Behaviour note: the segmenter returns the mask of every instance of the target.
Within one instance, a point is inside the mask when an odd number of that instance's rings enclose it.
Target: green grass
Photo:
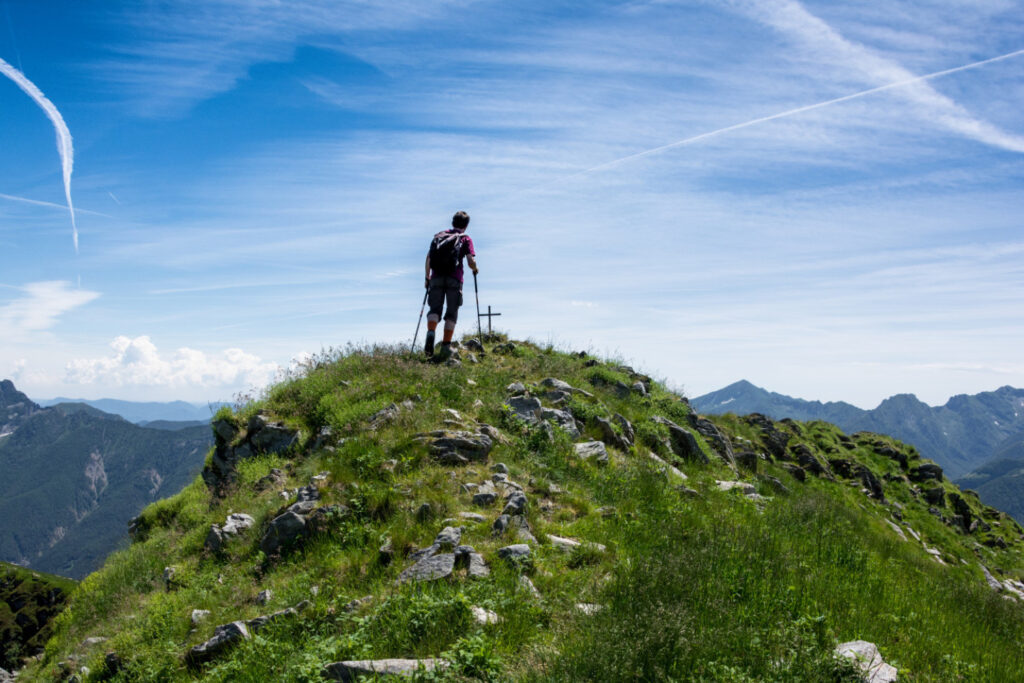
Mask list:
[[[778,478],[792,491],[786,496],[748,475],[768,501],[762,505],[716,489],[715,480],[736,477],[698,436],[712,464],[677,462],[700,497],[690,497],[651,465],[648,448],[670,458],[664,427],[651,421],[657,414],[685,426],[691,409],[682,399],[656,384],[647,398],[615,390],[635,380],[613,363],[587,367],[582,358],[520,341],[514,354],[488,354],[459,368],[432,365],[395,348],[351,349],[314,358],[303,371],[238,409],[241,422],[258,408],[313,435],[326,426],[345,441],[335,448],[244,461],[235,487],[219,499],[198,479],[177,495],[146,508],[137,541],[84,581],[59,619],[42,661],[31,665],[20,680],[53,680],[71,655],[91,670],[87,681],[317,681],[324,664],[342,659],[442,656],[453,666],[427,677],[434,680],[852,681],[850,669],[832,658],[837,641],[870,639],[907,681],[1022,680],[1024,667],[1016,653],[1024,633],[1023,607],[1003,600],[985,585],[978,562],[1021,576],[1020,530],[1005,517],[991,518],[992,530],[969,536],[944,524],[915,496],[898,463],[874,452],[876,440],[903,449],[915,463],[920,455],[889,439],[864,434],[849,440],[828,423],[776,423],[823,461],[838,457],[856,461],[885,481],[886,504],[867,498],[855,482],[810,478],[802,485],[774,463],[761,463],[762,472]],[[620,413],[635,425],[638,444],[629,452],[613,451],[608,467],[579,461],[567,434],[522,424],[502,407],[508,383],[533,384],[551,375],[594,394],[574,396],[567,406],[583,422]],[[289,489],[304,485],[316,473],[328,472],[321,504],[343,504],[349,512],[332,520],[318,534],[273,559],[258,551],[262,531],[291,501],[253,485],[273,467],[287,472]],[[494,538],[489,527],[502,505],[476,509],[460,484],[488,479],[493,462],[504,462],[529,495],[528,519],[539,541],[530,564],[507,568],[495,555],[512,537]],[[395,585],[411,548],[427,546],[443,525],[462,511],[481,512],[488,521],[465,524],[463,540],[485,556],[493,572],[486,580],[455,579],[428,585]],[[447,408],[499,428],[507,440],[491,452],[490,461],[457,468],[437,464],[416,435],[441,428]],[[271,612],[311,600],[299,618],[278,622],[205,667],[188,669],[183,658],[188,649],[210,637],[216,625]],[[206,532],[232,512],[248,512],[257,522],[216,556],[202,550]],[[764,452],[759,430],[735,415],[714,420],[736,444]],[[901,541],[882,520],[897,513],[951,564],[939,566],[916,541]],[[413,407],[377,430],[368,429],[367,419],[385,405],[409,400]],[[548,533],[603,544],[565,552],[546,542]],[[494,610],[502,622],[484,627],[471,619],[471,606]],[[109,677],[102,660],[108,649],[120,653],[126,670]],[[97,634],[110,639],[97,651],[82,651],[81,642]],[[1012,544],[1008,551],[975,545],[996,535]],[[391,564],[381,563],[378,548],[389,539],[395,552]],[[375,599],[352,613],[344,609],[347,602],[370,594]],[[176,568],[174,589],[167,591],[161,576],[166,565]],[[212,611],[195,629],[188,618],[193,608]],[[520,583],[522,571],[541,592],[536,599]],[[579,602],[604,606],[589,616],[576,609]],[[274,592],[266,607],[254,600],[263,588]]]

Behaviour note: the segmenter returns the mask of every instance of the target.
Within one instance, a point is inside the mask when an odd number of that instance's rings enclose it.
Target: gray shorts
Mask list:
[[[429,307],[429,313],[440,318],[442,313],[442,306],[445,310],[444,320],[456,323],[458,316],[458,311],[463,302],[462,295],[462,284],[454,277],[435,277],[430,280],[430,288],[428,297]]]

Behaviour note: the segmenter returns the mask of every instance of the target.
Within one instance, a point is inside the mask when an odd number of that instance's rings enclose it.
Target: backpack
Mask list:
[[[431,243],[429,254],[431,268],[435,276],[453,276],[461,263],[464,240],[464,234],[459,232],[446,230],[436,234]]]

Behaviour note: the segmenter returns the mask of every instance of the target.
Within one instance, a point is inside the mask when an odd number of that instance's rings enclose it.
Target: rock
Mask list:
[[[473,338],[466,341],[463,345],[468,351],[484,354],[485,350],[480,340],[475,338]]]
[[[226,624],[217,626],[213,637],[203,643],[192,647],[186,656],[187,663],[191,666],[197,666],[212,660],[240,641],[250,639],[251,635],[245,623],[240,620]]]
[[[435,457],[443,462],[453,460],[479,461],[486,460],[494,444],[493,440],[485,434],[465,431],[448,432],[431,442],[430,448]]]
[[[495,612],[476,606],[471,606],[470,609],[475,622],[482,625],[490,625],[499,623],[501,619]]]
[[[394,552],[392,540],[389,538],[378,548],[378,563],[384,566],[389,566],[394,556]]]
[[[508,496],[506,504],[502,512],[503,515],[519,515],[524,514],[528,502],[526,495],[520,491],[514,491]]]
[[[106,653],[104,657],[104,662],[105,674],[109,676],[114,676],[122,671],[124,663],[118,652],[111,651]],[[0,683],[4,683],[4,679],[0,675]],[[14,683],[15,679],[11,677],[10,682]]]
[[[467,572],[469,577],[474,578],[485,578],[490,575],[490,571],[482,555],[475,553],[470,553],[468,557],[468,565]]]
[[[261,605],[266,605],[272,600],[273,596],[273,592],[269,589],[265,589],[258,594],[256,598],[256,602]]]
[[[635,431],[630,421],[620,414],[617,413],[612,416],[612,421],[620,427],[622,433],[622,437],[631,445],[635,443]]]
[[[758,467],[759,457],[756,453],[749,451],[742,451],[734,456],[738,466],[743,469],[752,472],[756,472]]]
[[[575,419],[569,411],[550,408],[542,408],[540,412],[540,419],[553,422],[559,427],[568,433],[574,439],[579,438],[580,432],[577,426]]]
[[[434,540],[434,544],[443,549],[449,547],[453,549],[460,544],[463,528],[461,527],[454,527],[448,526],[438,533]]]
[[[531,580],[526,575],[520,575],[519,580],[519,584],[532,598],[540,598],[540,593]]]
[[[949,493],[949,499],[950,503],[955,513],[963,518],[962,526],[966,532],[969,530],[974,520],[974,514],[972,510],[964,497],[956,493]]]
[[[99,636],[93,636],[87,638],[82,642],[81,647],[84,648],[90,648],[103,643],[109,640],[105,637]]]
[[[204,549],[210,552],[220,552],[226,542],[226,538],[221,527],[215,524],[212,524],[204,542]]]
[[[376,680],[381,676],[395,676],[412,677],[418,672],[430,672],[436,669],[444,669],[448,667],[448,663],[440,659],[382,659],[378,660],[364,660],[344,661],[328,664],[321,672],[323,677],[327,680],[349,682],[358,680],[364,677],[368,677]]]
[[[492,351],[495,353],[504,354],[509,354],[514,353],[517,347],[514,343],[510,342],[499,344],[493,347]]]
[[[209,610],[193,609],[190,616],[190,621],[193,626],[197,626],[208,618],[211,613]]]
[[[497,494],[492,490],[490,491],[485,491],[474,494],[472,501],[474,505],[484,507],[492,505],[497,498]]]
[[[613,427],[610,421],[599,417],[595,417],[594,422],[598,427],[602,434],[601,440],[606,444],[617,448],[622,451],[628,451],[632,446],[632,441],[619,434]]]
[[[345,604],[342,609],[347,613],[351,613],[357,611],[363,607],[370,604],[374,601],[374,595],[367,595],[361,598],[354,599]]]
[[[397,579],[397,583],[431,581],[450,577],[454,570],[455,555],[450,553],[444,553],[423,558],[410,567],[404,570]]]
[[[400,413],[400,408],[395,402],[391,404],[373,414],[369,420],[369,426],[371,430],[376,430],[396,419]]]
[[[288,507],[288,511],[298,515],[304,516],[309,514],[318,506],[316,501],[307,500],[303,501],[297,502]]]
[[[484,516],[477,513],[467,512],[459,512],[458,515],[459,518],[470,522],[476,523],[480,523],[486,521],[486,519]]]
[[[632,390],[641,396],[647,396],[647,389],[643,383],[638,381],[634,383],[631,387]]]
[[[214,432],[216,441],[220,444],[229,445],[236,438],[240,431],[240,429],[233,418],[220,418],[211,422],[211,426]]]
[[[781,463],[779,466],[791,474],[796,479],[801,482],[806,481],[806,471],[801,467],[788,463]]]
[[[607,464],[609,457],[604,443],[599,441],[591,441],[587,442],[574,444],[575,453],[580,459],[587,460],[592,459],[599,464]]]
[[[268,556],[276,554],[283,548],[299,539],[305,533],[306,520],[298,514],[292,511],[287,511],[273,520],[260,542],[260,549]]]
[[[531,555],[531,550],[528,544],[514,544],[498,549],[497,553],[499,558],[513,564],[530,561]]]
[[[993,577],[989,570],[982,564],[981,567],[987,583],[991,589],[997,592],[1001,591],[1003,587],[1001,583]]]
[[[908,458],[906,454],[884,443],[882,444],[876,444],[872,447],[876,453],[897,461],[904,470],[908,468]]]
[[[315,501],[320,500],[320,493],[318,487],[311,485],[307,485],[296,490],[296,503]]]
[[[829,458],[828,462],[833,471],[837,473],[840,476],[848,479],[853,477],[854,462],[848,459],[838,458]]]
[[[934,506],[941,507],[945,507],[945,490],[941,487],[932,487],[922,491],[922,496],[927,503]]]
[[[168,566],[164,568],[162,577],[163,579],[166,591],[169,591],[176,586],[174,579],[177,570],[172,566]]]
[[[854,475],[859,477],[862,484],[869,493],[872,498],[881,501],[885,500],[883,485],[876,475],[869,469],[862,465],[858,465],[854,470]]]
[[[511,523],[511,517],[506,514],[502,514],[496,519],[492,525],[492,533],[496,536],[503,534],[507,530]]]
[[[747,423],[760,429],[761,431],[761,438],[766,448],[775,458],[782,459],[786,458],[787,445],[791,437],[789,434],[778,429],[772,421],[764,415],[757,413],[753,413],[743,418]]]
[[[590,616],[595,614],[604,608],[603,605],[591,603],[578,603],[574,606],[577,610],[585,615]]]
[[[911,481],[920,482],[931,480],[943,482],[943,469],[934,463],[925,463],[908,471],[908,476]]]
[[[279,487],[284,485],[286,481],[286,476],[282,470],[277,468],[272,468],[268,474],[258,480],[255,485],[256,491],[263,491]]]
[[[885,521],[894,532],[904,541],[908,540],[906,536],[901,527],[896,524],[890,520],[886,519]]]
[[[333,430],[330,426],[323,426],[318,432],[312,445],[312,450],[316,451],[324,448],[335,442],[335,436]]]
[[[894,683],[897,679],[898,670],[884,662],[876,646],[870,642],[858,640],[840,644],[835,649],[836,655],[853,661],[861,671],[864,683]]]
[[[653,452],[648,451],[648,456],[664,474],[671,474],[685,481],[689,478],[681,471],[675,467],[669,464]]]
[[[526,393],[526,387],[520,382],[515,382],[506,386],[506,392],[511,395],[520,395]]]
[[[432,507],[429,502],[423,502],[417,509],[415,515],[416,519],[420,521],[424,521],[428,519],[432,516]]]
[[[247,627],[255,634],[270,624],[285,618],[296,616],[299,612],[309,607],[312,603],[308,600],[304,600],[294,607],[289,607],[271,614],[259,616],[245,622]]]
[[[735,470],[736,464],[732,446],[728,438],[722,434],[715,424],[711,421],[691,413],[688,417],[688,421],[691,427],[705,439],[715,453],[719,455],[720,459],[731,468]]]
[[[539,417],[542,406],[540,400],[534,397],[524,396],[514,396],[506,401],[505,405],[519,418],[531,423],[535,423],[539,421]]]
[[[656,415],[652,420],[667,427],[670,434],[669,446],[673,453],[684,460],[708,464],[709,460],[701,448],[696,438],[692,433],[667,419]]]
[[[601,552],[605,552],[606,548],[603,544],[592,542],[582,542],[575,539],[566,538],[548,534],[547,538],[552,545],[560,550],[567,552],[571,552],[577,548],[582,547],[589,547]]]
[[[716,485],[719,490],[725,492],[736,490],[738,490],[745,495],[756,494],[756,489],[752,484],[741,481],[716,481]]]
[[[269,422],[263,415],[256,415],[249,423],[249,433],[248,440],[255,453],[268,454],[284,454],[299,442],[299,431],[288,427],[281,422]]]

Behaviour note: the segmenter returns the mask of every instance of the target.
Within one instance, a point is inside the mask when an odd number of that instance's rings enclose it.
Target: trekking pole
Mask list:
[[[426,302],[429,294],[429,288],[425,293],[422,305],[413,339],[411,348],[411,352],[415,353],[416,340],[418,336],[418,331],[421,324]]]
[[[480,314],[479,297],[477,279],[477,274],[475,271],[473,274],[476,303],[479,339],[482,345],[484,340],[480,321]]]

